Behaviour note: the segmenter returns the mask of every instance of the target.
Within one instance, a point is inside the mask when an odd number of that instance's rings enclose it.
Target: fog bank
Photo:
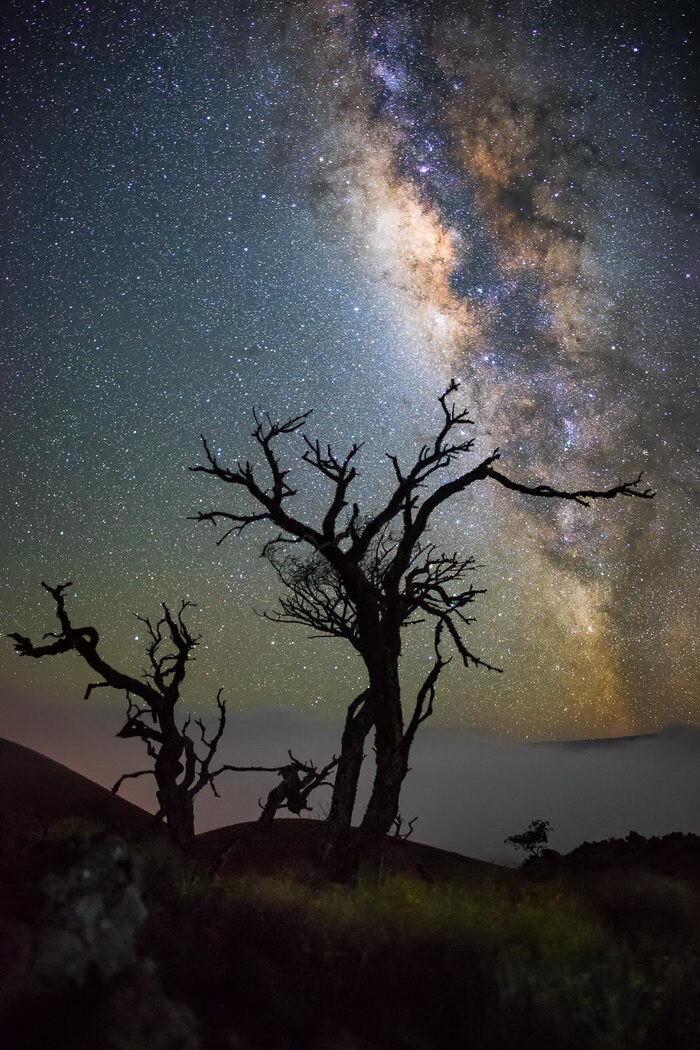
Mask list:
[[[481,732],[425,725],[416,740],[401,805],[404,818],[418,817],[414,839],[483,859],[511,862],[517,858],[503,842],[506,836],[524,829],[531,819],[546,819],[554,828],[550,844],[564,853],[583,841],[625,835],[631,828],[646,836],[674,831],[700,832],[700,727],[671,728],[654,735],[624,739],[567,743],[525,743]],[[39,751],[109,787],[122,772],[148,766],[137,742],[114,739],[123,714],[119,704],[63,704],[5,698],[0,704],[0,734]],[[289,748],[300,758],[325,763],[337,748],[342,726],[293,712],[269,709],[231,714],[220,752],[221,763],[274,765],[284,763]],[[219,779],[220,800],[207,791],[199,796],[197,810],[199,831],[257,817],[259,800],[275,782],[274,776],[257,774],[226,774]],[[125,784],[124,797],[153,810],[153,785],[149,777]],[[369,750],[359,803],[366,798],[372,758]],[[319,790],[314,816],[329,799],[329,789]]]

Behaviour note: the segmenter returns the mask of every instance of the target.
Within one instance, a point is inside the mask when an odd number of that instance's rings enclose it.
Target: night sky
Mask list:
[[[477,558],[482,596],[468,645],[505,674],[452,666],[444,673],[435,721],[446,727],[478,727],[532,739],[617,735],[699,720],[694,603],[698,588],[693,336],[696,324],[689,18],[681,5],[444,2],[251,3],[196,0],[65,3],[11,3],[3,24],[3,428],[3,631],[53,630],[53,608],[39,581],[74,580],[73,619],[99,627],[107,654],[137,672],[144,645],[133,612],[153,613],[159,601],[196,600],[196,623],[204,637],[187,697],[205,715],[220,684],[233,710],[282,707],[335,719],[364,683],[358,659],[343,641],[308,642],[300,628],[271,625],[254,614],[275,602],[277,579],[258,553],[269,533],[249,530],[217,547],[215,529],[186,520],[197,511],[225,506],[230,492],[186,468],[201,460],[199,434],[205,432],[223,459],[252,454],[251,407],[258,404],[280,417],[314,407],[309,433],[341,449],[364,439],[358,493],[369,510],[392,483],[385,450],[409,459],[438,423],[436,397],[456,375],[477,428],[479,452],[502,447],[502,470],[522,481],[607,486],[642,471],[659,494],[653,502],[620,499],[586,508],[529,499],[483,484],[446,507],[435,537]],[[33,662],[15,658],[8,643],[0,657],[4,691],[13,703],[29,696],[46,701],[46,734],[57,736],[50,704],[80,697],[89,675],[73,657]],[[316,513],[327,496],[318,474],[296,464],[297,514]],[[432,646],[419,632],[405,643],[406,682],[425,672]],[[284,448],[291,465],[302,453],[298,437]]]

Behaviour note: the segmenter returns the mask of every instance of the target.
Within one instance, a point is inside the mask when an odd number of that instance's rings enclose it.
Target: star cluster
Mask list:
[[[221,496],[185,469],[199,459],[198,434],[205,431],[224,458],[250,452],[250,407],[257,403],[281,416],[314,407],[311,433],[340,448],[365,439],[359,495],[371,507],[390,483],[384,451],[410,457],[434,429],[436,396],[456,374],[478,424],[479,448],[501,447],[510,472],[523,480],[607,484],[644,469],[659,492],[654,503],[544,507],[481,489],[450,509],[438,526],[445,543],[477,555],[482,600],[473,644],[507,674],[449,671],[436,718],[526,735],[565,736],[629,732],[699,717],[693,683],[695,566],[692,437],[692,125],[688,83],[690,19],[654,3],[598,6],[583,14],[559,3],[294,2],[15,3],[5,18],[4,336],[4,620],[7,630],[51,628],[38,580],[75,580],[75,615],[99,626],[111,651],[136,669],[142,642],[130,613],[183,597],[195,600],[204,641],[191,696],[204,709],[220,683],[234,705],[312,706],[333,718],[362,683],[361,668],[340,642],[319,643],[254,616],[275,600],[275,582],[252,533],[216,548],[215,535],[185,519]],[[74,695],[81,669],[50,660],[33,667],[3,654],[3,678],[15,694]],[[301,501],[312,515],[326,496],[317,478],[295,466]],[[406,644],[407,678],[425,666],[430,650],[418,634]]]

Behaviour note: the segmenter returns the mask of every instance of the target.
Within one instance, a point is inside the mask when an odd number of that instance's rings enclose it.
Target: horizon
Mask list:
[[[700,725],[675,726],[633,738],[603,738],[581,741],[524,741],[473,729],[447,729],[427,724],[417,739],[400,809],[405,819],[419,817],[411,839],[479,859],[513,865],[518,856],[502,842],[507,835],[523,830],[531,819],[548,819],[553,827],[550,839],[552,847],[566,853],[582,842],[623,837],[634,830],[648,837],[677,831],[700,834],[697,799],[700,789]],[[92,706],[87,712],[81,703],[60,706],[67,732],[57,737],[47,725],[43,705],[35,701],[24,708],[2,704],[2,736],[53,759],[109,789],[121,773],[144,764],[137,742],[117,740],[114,734],[121,721],[118,702]],[[340,724],[322,717],[269,708],[250,712],[233,712],[220,751],[221,762],[264,764],[283,761],[288,747],[303,758],[325,763],[338,744]],[[204,793],[197,804],[196,827],[199,833],[259,817],[258,802],[277,781],[271,774],[229,774],[219,784],[220,800]],[[147,780],[126,782],[119,795],[151,813],[155,810],[154,788]],[[311,818],[321,818],[330,798],[321,792],[312,798]],[[356,820],[368,795],[370,770],[366,767],[361,781]]]

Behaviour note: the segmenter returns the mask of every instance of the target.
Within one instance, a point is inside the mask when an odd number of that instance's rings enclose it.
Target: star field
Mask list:
[[[192,680],[191,703],[204,711],[222,684],[233,707],[292,706],[335,718],[363,683],[360,664],[341,642],[307,642],[302,631],[265,623],[253,612],[274,604],[276,579],[259,554],[266,533],[215,544],[216,533],[186,519],[222,495],[186,470],[200,458],[199,434],[205,432],[223,459],[252,453],[250,407],[259,404],[280,416],[315,408],[309,432],[339,449],[364,439],[358,494],[369,508],[390,485],[385,450],[409,458],[434,429],[436,395],[458,375],[484,451],[500,445],[509,474],[526,481],[608,484],[643,469],[659,494],[653,503],[619,500],[603,507],[543,506],[483,487],[449,507],[438,527],[446,544],[477,556],[482,597],[470,642],[505,675],[449,669],[435,719],[529,736],[577,736],[632,732],[699,718],[696,685],[697,514],[692,391],[695,275],[689,18],[660,4],[602,5],[583,15],[555,3],[325,3],[109,2],[103,4],[14,2],[4,20],[3,345],[3,621],[6,630],[50,630],[52,612],[38,581],[75,581],[74,616],[99,627],[107,651],[138,669],[142,644],[132,612],[150,613],[160,600],[192,599],[204,641]],[[18,662],[7,647],[1,658],[3,682],[14,693],[80,697],[85,674],[69,661]],[[287,451],[307,514],[318,512],[326,492],[291,441]],[[431,647],[419,633],[405,644],[407,681],[424,669]]]

